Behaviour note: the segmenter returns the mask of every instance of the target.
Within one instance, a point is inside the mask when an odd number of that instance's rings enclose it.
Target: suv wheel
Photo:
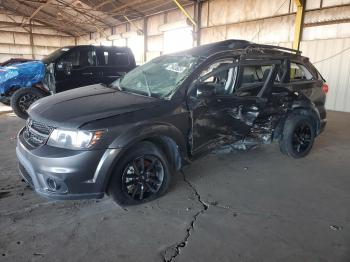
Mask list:
[[[11,106],[15,114],[19,117],[23,119],[27,119],[28,117],[27,111],[31,104],[32,104],[37,100],[45,96],[45,94],[39,90],[35,88],[20,88],[12,95],[11,100]]]
[[[306,156],[310,151],[313,145],[315,137],[315,129],[313,125],[313,122],[311,118],[303,115],[297,115],[291,114],[287,119],[285,123],[282,137],[279,142],[281,152],[293,158],[300,158]]]
[[[108,186],[108,193],[119,205],[123,206],[139,204],[153,200],[165,193],[169,187],[171,178],[171,174],[168,162],[163,152],[152,143],[150,142],[141,142],[129,150],[125,155],[120,162],[117,163]]]

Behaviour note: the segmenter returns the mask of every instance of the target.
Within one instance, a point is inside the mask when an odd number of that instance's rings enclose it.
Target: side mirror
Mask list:
[[[201,83],[197,85],[197,91],[196,96],[200,98],[208,98],[214,95],[215,95],[215,86],[211,84],[207,83]]]

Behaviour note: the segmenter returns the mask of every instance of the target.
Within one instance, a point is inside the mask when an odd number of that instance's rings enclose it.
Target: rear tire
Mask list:
[[[291,114],[287,119],[284,126],[282,137],[279,141],[279,144],[281,152],[286,155],[293,158],[301,158],[307,155],[310,151],[313,145],[315,137],[315,128],[313,124],[313,119],[305,115],[301,115]]]
[[[151,201],[163,195],[169,188],[171,180],[171,170],[167,159],[164,153],[157,147],[153,143],[145,141],[138,144],[129,149],[119,162],[116,165],[111,176],[108,187],[108,194],[112,197],[115,202],[121,206],[136,205]]]
[[[31,104],[32,104],[39,99],[45,96],[45,94],[41,91],[35,88],[31,87],[32,88],[21,88],[14,92],[14,93],[11,98],[11,106],[15,114],[19,117],[23,119],[27,119],[28,115],[27,111]]]

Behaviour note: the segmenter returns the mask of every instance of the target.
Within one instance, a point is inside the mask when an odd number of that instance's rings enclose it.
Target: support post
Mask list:
[[[305,8],[306,0],[294,0],[295,3],[297,7],[297,9],[295,21],[294,42],[293,40],[293,49],[298,50],[299,50],[301,37],[302,36],[303,24],[304,16],[305,12]]]
[[[34,48],[33,30],[32,26],[33,28],[33,26],[31,18],[29,21],[29,25],[30,41],[31,51],[32,55],[32,59],[35,59]]]
[[[146,17],[144,17],[143,22],[143,27],[144,43],[144,61],[142,62],[146,62],[147,60],[148,44],[148,30],[147,26],[148,18]]]
[[[201,17],[202,3],[200,0],[196,0],[194,6],[194,19],[196,23],[196,26],[193,26],[194,43],[196,47],[200,45],[201,35]]]

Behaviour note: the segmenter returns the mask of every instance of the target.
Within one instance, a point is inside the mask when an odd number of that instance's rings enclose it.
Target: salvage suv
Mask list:
[[[282,153],[294,158],[301,158],[309,153],[316,137],[324,129],[326,122],[325,99],[328,87],[320,74],[310,62],[297,51],[276,46],[260,45],[241,40],[229,40],[194,48],[186,51],[159,57],[133,70],[109,86],[94,85],[69,91],[41,99],[31,106],[26,126],[19,132],[17,150],[20,172],[24,179],[41,195],[56,199],[102,198],[106,191],[119,205],[131,205],[153,200],[168,190],[172,173],[205,153],[239,142],[245,144],[266,144],[278,140]]]

